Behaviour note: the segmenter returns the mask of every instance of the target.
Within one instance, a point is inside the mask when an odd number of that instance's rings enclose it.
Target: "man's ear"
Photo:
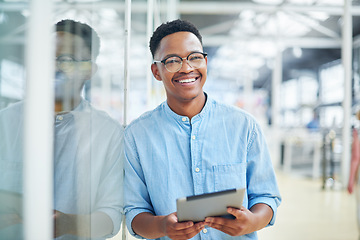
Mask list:
[[[98,69],[98,67],[96,63],[92,63],[91,70],[91,77],[94,76]]]
[[[153,75],[158,81],[162,81],[162,79],[161,79],[158,67],[156,63],[153,63],[151,66],[151,70],[153,74]]]

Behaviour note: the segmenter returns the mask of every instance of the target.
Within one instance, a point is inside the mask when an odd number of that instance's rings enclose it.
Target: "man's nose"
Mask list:
[[[188,62],[186,58],[182,60],[182,62],[183,60],[182,65],[180,69],[179,72],[190,72],[194,70],[194,69]]]

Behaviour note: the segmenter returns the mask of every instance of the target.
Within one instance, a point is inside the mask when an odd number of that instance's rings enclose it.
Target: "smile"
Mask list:
[[[179,80],[180,83],[188,83],[196,81],[196,80],[194,77],[193,79],[189,79]]]
[[[184,83],[191,83],[195,82],[198,78],[198,77],[194,78],[184,79],[179,80],[175,80],[175,82]]]

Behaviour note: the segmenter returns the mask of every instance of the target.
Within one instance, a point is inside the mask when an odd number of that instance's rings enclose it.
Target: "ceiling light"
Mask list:
[[[324,12],[317,11],[315,12],[309,12],[308,15],[313,18],[321,21],[325,21],[326,20],[330,17],[328,13]]]
[[[241,12],[239,17],[244,20],[252,20],[256,15],[256,13],[252,10],[245,10],[241,11]]]
[[[302,49],[299,47],[293,47],[292,51],[294,56],[297,58],[300,58],[302,55]]]
[[[274,5],[278,5],[284,2],[284,0],[252,0],[253,2],[261,4]]]
[[[318,3],[319,4],[330,5],[337,6],[335,5],[339,6],[343,6],[344,2],[343,0],[319,0]]]
[[[314,3],[318,0],[289,0],[287,1],[293,4],[309,5],[315,4]]]

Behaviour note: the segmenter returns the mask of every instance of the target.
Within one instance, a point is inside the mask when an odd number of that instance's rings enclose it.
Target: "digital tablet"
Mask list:
[[[227,217],[232,216],[227,211],[227,207],[232,207],[240,209],[242,205],[245,192],[244,188],[239,189],[233,189],[217,192],[185,197],[177,199],[177,216],[179,222],[190,221],[197,222],[204,221],[206,217],[213,216],[222,216]]]

